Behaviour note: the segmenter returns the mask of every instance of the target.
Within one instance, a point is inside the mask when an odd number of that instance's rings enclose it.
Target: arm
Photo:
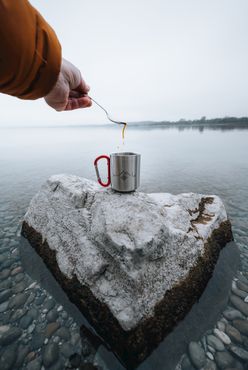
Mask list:
[[[92,105],[90,99],[86,96],[89,89],[83,80],[79,70],[68,62],[65,61],[61,62],[61,47],[54,31],[46,22],[36,9],[32,7],[27,0],[0,0],[0,92],[18,97],[22,99],[37,99],[45,96],[48,104],[57,110],[73,109]],[[76,95],[72,92],[76,90]]]

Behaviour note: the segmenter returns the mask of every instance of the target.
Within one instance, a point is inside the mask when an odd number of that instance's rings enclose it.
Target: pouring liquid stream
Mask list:
[[[95,100],[91,97],[89,97],[94,103],[104,111],[107,117],[110,121],[118,124],[122,124],[123,125],[122,132],[122,143],[124,146],[125,132],[127,124],[126,122],[118,121],[112,119],[109,115],[107,110]],[[117,147],[118,149],[120,148],[118,147]]]

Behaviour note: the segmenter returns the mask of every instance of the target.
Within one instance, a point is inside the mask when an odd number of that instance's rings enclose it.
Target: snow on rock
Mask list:
[[[101,188],[94,182],[74,175],[53,175],[43,186],[40,191],[32,200],[24,220],[29,226],[42,235],[43,241],[47,241],[49,248],[56,251],[56,257],[59,268],[66,277],[71,278],[75,275],[82,285],[87,285],[95,297],[106,304],[123,329],[128,330],[133,328],[145,317],[152,316],[155,305],[162,299],[166,291],[186,276],[198,257],[204,253],[204,245],[214,229],[218,228],[222,222],[227,220],[225,208],[219,197],[212,195],[204,195],[191,193],[175,195],[165,193],[153,194],[136,193],[123,194]]]

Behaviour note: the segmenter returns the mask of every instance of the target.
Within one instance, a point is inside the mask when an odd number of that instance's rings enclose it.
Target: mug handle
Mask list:
[[[111,182],[110,173],[110,157],[106,155],[102,155],[98,157],[97,157],[94,162],[95,169],[97,177],[97,179],[100,185],[104,187],[108,187],[109,186]],[[97,164],[100,159],[106,159],[107,161],[107,183],[103,183],[100,176],[99,170]]]

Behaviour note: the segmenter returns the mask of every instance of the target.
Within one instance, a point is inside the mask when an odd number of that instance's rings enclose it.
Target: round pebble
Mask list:
[[[47,367],[51,366],[52,365],[57,361],[59,354],[59,348],[57,344],[55,343],[49,343],[45,348],[44,352],[42,358],[43,356],[43,364]]]
[[[227,345],[231,343],[231,341],[227,334],[226,334],[222,331],[216,328],[217,329],[213,329],[215,330],[213,331],[216,336],[225,344],[227,344]]]
[[[206,358],[205,353],[201,346],[196,342],[193,342],[193,341],[189,343],[188,349],[191,361],[196,368],[199,369],[203,367],[206,361]]]
[[[215,336],[213,335],[208,335],[207,338],[207,343],[212,347],[218,351],[224,351],[225,349],[225,347],[222,341]]]

